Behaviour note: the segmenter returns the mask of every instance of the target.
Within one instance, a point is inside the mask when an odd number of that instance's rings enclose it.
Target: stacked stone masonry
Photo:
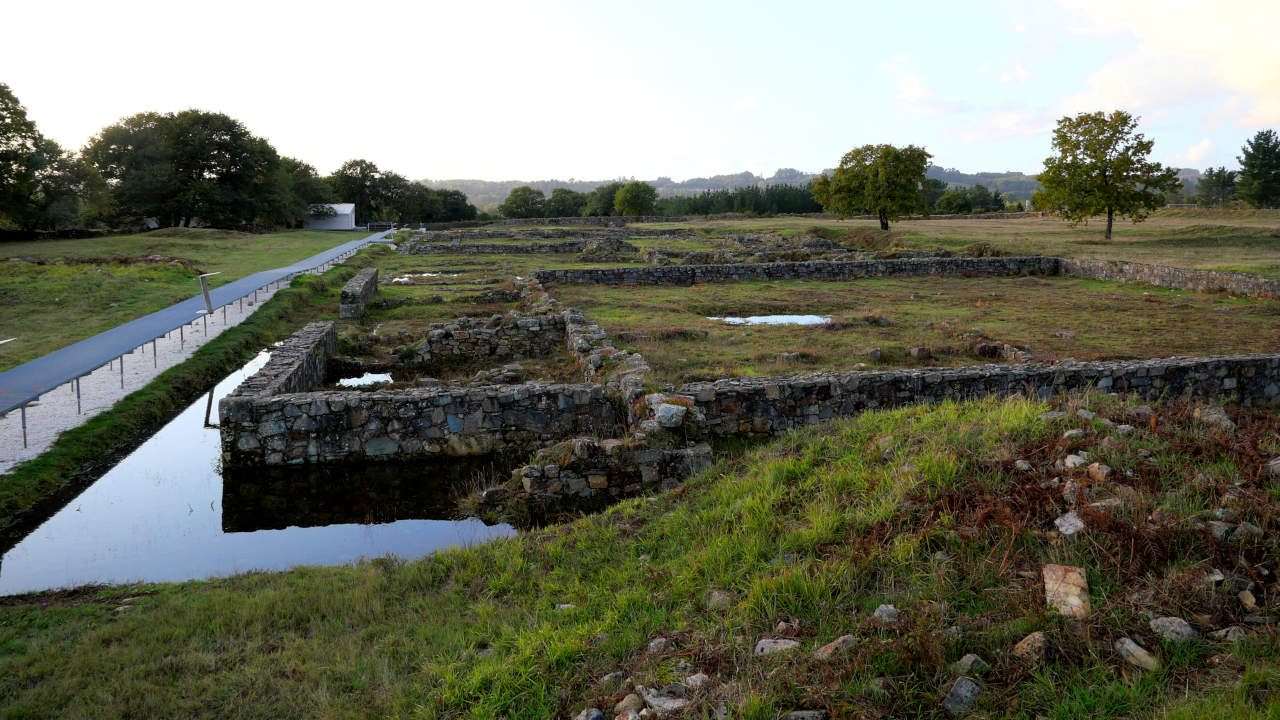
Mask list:
[[[693,437],[766,436],[868,410],[918,403],[970,399],[987,395],[1006,396],[1021,394],[1039,398],[1088,390],[1133,393],[1149,401],[1161,398],[1217,398],[1247,406],[1270,406],[1280,403],[1280,355],[1239,355],[1207,358],[1174,358],[1134,361],[1076,363],[1053,366],[1030,364],[917,369],[875,372],[839,372],[794,376],[730,379],[681,385],[676,394],[692,404],[693,411],[685,415],[684,432]]]
[[[225,416],[225,408],[246,399],[307,391],[325,381],[328,359],[336,352],[337,338],[335,324],[329,321],[310,323],[272,350],[270,358],[263,368],[240,384],[233,392],[220,401],[220,416]]]
[[[661,489],[670,489],[677,483],[710,467],[713,463],[712,450],[707,444],[699,444],[689,448],[673,449],[634,447],[617,439],[575,438],[539,452],[534,463],[514,470],[513,477],[529,495],[590,497],[602,493],[617,497]]]
[[[529,451],[567,437],[616,435],[622,430],[612,404],[605,397],[602,386],[591,384],[525,384],[474,388],[440,388],[367,392],[323,391],[237,399],[220,405],[220,422],[224,464],[229,467],[361,461],[403,460],[436,456],[462,456]]]
[[[505,315],[496,315],[488,320],[466,317],[447,323],[434,323],[428,328],[427,338],[416,346],[415,362],[429,364],[455,360],[461,361],[485,359],[534,358],[553,354],[563,346],[566,336],[564,318],[558,315],[540,315],[511,312]]]
[[[622,284],[687,285],[731,281],[771,281],[791,279],[838,280],[890,276],[960,275],[986,276],[1051,275],[1058,272],[1058,258],[1033,256],[1029,257],[965,258],[932,258],[848,261],[844,262],[820,261],[704,265],[674,265],[654,267],[629,267],[586,269],[545,270],[533,272],[534,278],[545,285],[564,284]]]
[[[345,284],[340,293],[340,318],[345,319],[360,319],[364,315],[366,303],[378,292],[378,270],[374,268],[365,268],[360,271],[350,280]]]
[[[1061,274],[1103,280],[1147,284],[1159,287],[1204,292],[1223,292],[1236,295],[1259,298],[1280,299],[1280,280],[1234,272],[1195,270],[1168,266],[1100,260],[1071,259],[1063,258],[1058,261]]]

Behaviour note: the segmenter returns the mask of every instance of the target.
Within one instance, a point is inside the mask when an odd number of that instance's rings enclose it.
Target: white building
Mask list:
[[[304,223],[304,228],[311,230],[355,230],[355,203],[328,203],[326,204],[318,204],[312,207],[326,207],[332,209],[335,214],[331,216],[312,215],[308,216]]]

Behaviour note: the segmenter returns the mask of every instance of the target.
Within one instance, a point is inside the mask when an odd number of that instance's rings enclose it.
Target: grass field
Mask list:
[[[141,234],[88,239],[52,240],[0,244],[0,339],[18,338],[0,346],[0,372],[198,294],[199,272],[222,272],[209,280],[214,287],[262,270],[283,266],[361,236],[347,232],[293,231],[258,235],[226,231],[183,228],[162,230]],[[142,262],[83,262],[98,259],[137,259],[150,255],[186,260],[185,264]],[[43,265],[14,261],[9,258],[36,258],[52,262]]]
[[[908,247],[955,249],[977,242],[985,242],[1010,255],[1035,254],[1125,260],[1202,269],[1224,269],[1280,277],[1280,211],[1174,210],[1161,210],[1143,223],[1117,222],[1111,241],[1103,238],[1102,224],[1094,222],[1072,228],[1057,218],[945,220],[916,220],[896,222],[880,244]],[[817,220],[810,218],[762,218],[712,221],[689,224],[656,224],[637,227],[685,227],[721,235],[736,232],[773,232],[789,235],[805,234],[813,228],[825,229],[836,237],[843,235],[874,237],[882,234],[873,220]]]
[[[715,467],[677,492],[624,502],[598,515],[470,549],[443,552],[419,561],[372,560],[353,567],[315,568],[189,583],[82,590],[0,599],[0,715],[17,718],[233,717],[566,718],[591,705],[609,712],[627,690],[599,679],[616,671],[631,684],[661,687],[702,671],[711,681],[687,694],[686,717],[709,717],[722,702],[731,717],[770,720],[796,709],[825,709],[831,717],[930,717],[957,674],[947,665],[972,652],[990,664],[971,718],[1273,718],[1280,714],[1280,668],[1273,629],[1253,625],[1238,642],[1211,641],[1205,633],[1241,622],[1246,611],[1227,588],[1206,580],[1209,569],[1244,578],[1276,558],[1277,483],[1260,460],[1280,452],[1275,414],[1236,413],[1237,431],[1225,432],[1193,422],[1186,408],[1162,408],[1132,436],[1104,441],[1109,429],[1099,421],[1037,419],[1050,406],[1016,399],[873,412],[784,438]],[[1061,492],[1047,489],[1055,459],[1084,450],[1116,470],[1111,481],[1089,480],[1082,468],[1068,472],[1098,498],[1117,498],[1116,510],[1082,510],[1089,529],[1071,540],[1053,533],[1052,520],[1068,509]],[[1069,621],[1045,606],[1040,567],[1047,562],[1084,567],[1092,609],[1084,620]],[[1223,502],[1266,534],[1242,543],[1217,543],[1199,523]],[[1183,616],[1200,631],[1198,640],[1165,643],[1147,627],[1149,616]],[[1112,644],[1129,636],[1159,658],[1156,671],[1137,670],[1118,657]],[[1044,661],[1024,664],[1009,653],[1015,643],[1033,630],[1046,634]],[[1105,397],[1066,400],[1118,422],[1132,421],[1128,409]],[[750,648],[766,636],[797,640],[792,652],[756,657]],[[854,638],[847,652],[824,662],[812,650],[846,633]],[[903,614],[895,626],[875,621],[871,611],[888,602]],[[1274,605],[1272,579],[1258,589],[1263,605]],[[1079,440],[1059,440],[1072,426],[1086,431]],[[713,589],[727,594],[720,607],[707,603]],[[645,646],[657,637],[671,642],[652,653]]]
[[[739,375],[773,375],[852,368],[856,362],[868,363],[868,369],[997,362],[974,353],[975,344],[1001,342],[1031,351],[1036,360],[1071,358],[1079,360],[1135,358],[1273,351],[1280,345],[1280,303],[1063,277],[969,278],[926,277],[835,282],[799,281],[708,284],[689,287],[646,287],[641,293],[630,287],[568,286],[554,288],[553,295],[569,306],[580,308],[609,332],[619,346],[641,352],[662,380],[685,381]],[[796,314],[831,316],[830,325],[732,326],[708,317]],[[908,357],[909,348],[929,346],[933,357],[924,361]],[[872,347],[883,351],[878,361],[866,356]]]

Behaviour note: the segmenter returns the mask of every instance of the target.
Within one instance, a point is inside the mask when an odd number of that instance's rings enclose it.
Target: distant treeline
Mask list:
[[[0,83],[0,230],[69,232],[80,229],[113,229],[199,225],[223,228],[298,226],[324,202],[353,202],[358,223],[381,220],[415,223],[473,220],[478,212],[459,191],[433,189],[362,160],[350,160],[330,176],[320,176],[312,165],[278,154],[268,141],[250,133],[242,123],[224,114],[191,109],[175,113],[139,112],[101,130],[79,153],[66,150],[40,133],[8,86]]]

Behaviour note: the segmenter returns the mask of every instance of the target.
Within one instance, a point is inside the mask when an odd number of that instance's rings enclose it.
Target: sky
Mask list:
[[[287,154],[329,173],[347,159],[363,158],[412,178],[546,179],[685,178],[748,170],[765,176],[782,167],[813,171],[835,166],[846,151],[866,143],[917,144],[933,154],[933,163],[966,171],[1039,171],[1057,119],[1081,111],[1122,109],[1141,116],[1140,130],[1155,141],[1153,159],[1179,167],[1235,166],[1241,144],[1259,130],[1280,126],[1280,1],[1047,0],[1043,2],[808,2],[593,1],[309,2],[40,1],[7,4],[0,12],[7,30],[0,46],[0,81],[9,84],[43,133],[69,148],[80,148],[103,127],[133,113],[197,108],[227,113]]]

